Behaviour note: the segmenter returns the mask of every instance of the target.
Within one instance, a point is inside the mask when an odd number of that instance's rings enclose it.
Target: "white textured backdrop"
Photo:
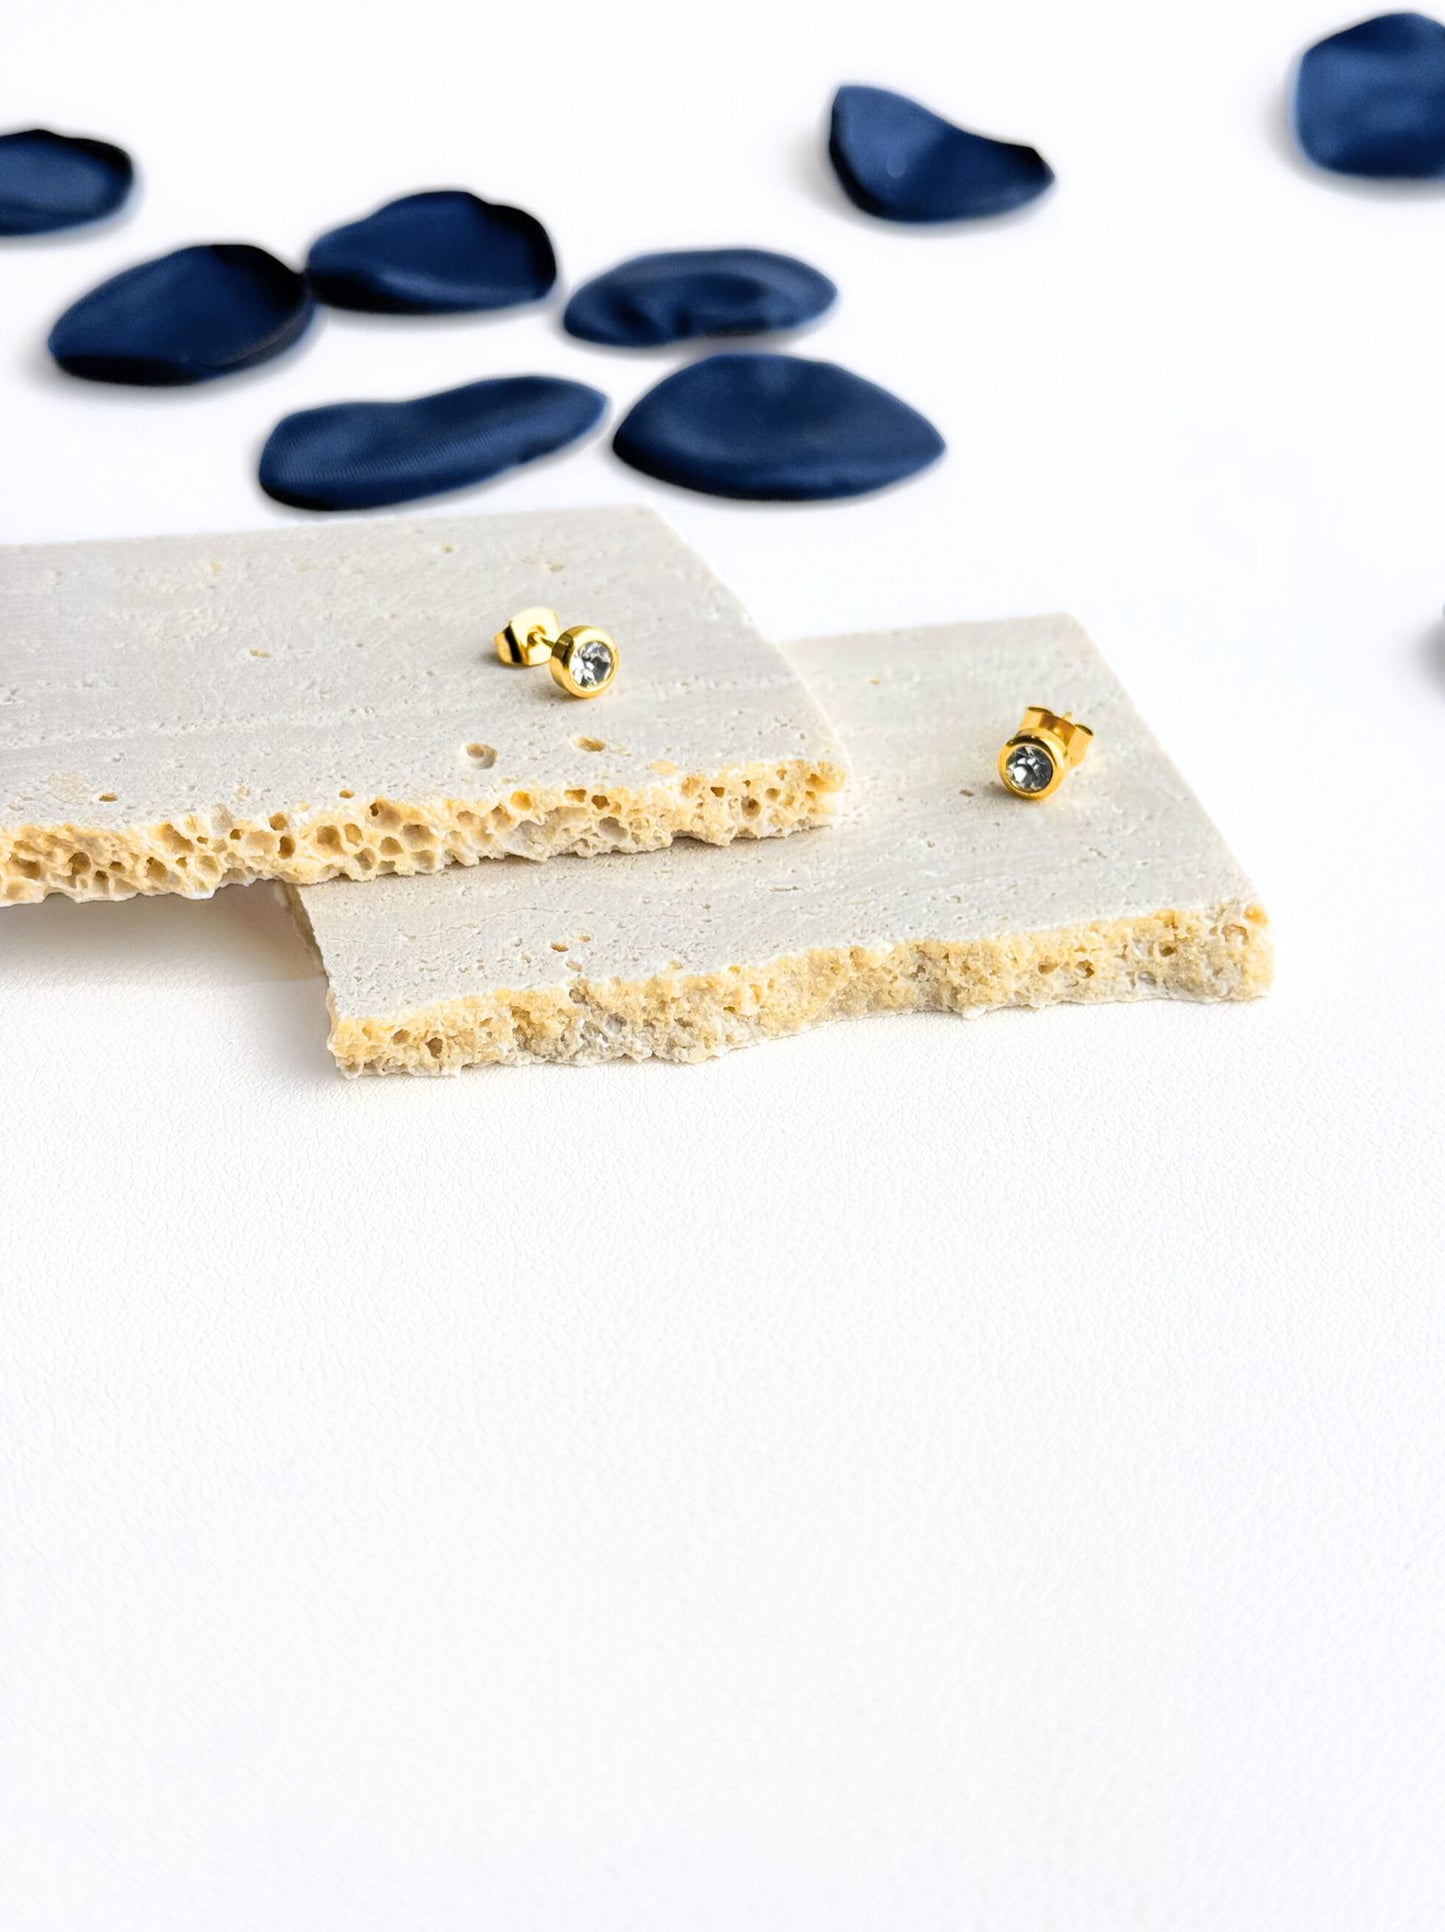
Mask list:
[[[560,336],[554,312],[424,324],[329,315],[297,355],[192,395],[112,391],[52,374],[40,348],[52,314],[106,272],[189,239],[253,239],[295,256],[318,229],[414,186],[465,184],[540,212],[573,279],[642,247],[740,241],[795,249],[842,285],[839,311],[800,346],[891,385],[940,423],[952,453],[930,477],[872,502],[799,510],[731,507],[649,485],[594,447],[453,502],[484,508],[641,499],[661,506],[778,636],[1064,608],[1083,616],[1253,872],[1277,921],[1279,990],[1256,1010],[1110,1010],[856,1023],[696,1069],[532,1070],[346,1087],[329,1070],[321,984],[265,888],[191,904],[37,908],[0,916],[3,1478],[0,1488],[0,1920],[9,1932],[896,1932],[1411,1932],[1445,1917],[1442,1433],[1442,479],[1445,190],[1365,191],[1307,173],[1282,138],[1281,89],[1295,51],[1350,17],[1298,0],[676,6],[117,6],[87,1],[8,20],[0,125],[50,124],[132,143],[145,177],[136,213],[108,232],[0,249],[0,530],[16,541],[256,525],[282,517],[250,481],[263,433],[287,409],[534,368],[585,377],[623,406],[676,358],[595,351]],[[828,92],[844,77],[903,86],[978,128],[1039,143],[1061,181],[1031,213],[969,234],[896,231],[852,212],[819,158]]]

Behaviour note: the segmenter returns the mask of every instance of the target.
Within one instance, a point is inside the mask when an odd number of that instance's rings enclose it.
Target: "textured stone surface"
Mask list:
[[[132,267],[97,286],[67,309],[52,327],[48,345],[53,358],[70,374],[96,380],[151,386],[181,386],[205,381],[266,361],[292,345],[309,325],[315,307],[303,277],[265,251],[248,243],[196,244]]]
[[[842,776],[837,744],[795,673],[691,550],[650,510],[606,509],[490,517],[383,520],[242,534],[0,550],[0,902],[27,902],[57,891],[79,900],[171,891],[202,898],[223,883],[270,876],[295,882],[427,871],[496,856],[650,850],[679,835],[717,842],[783,833],[827,818]],[[512,669],[497,662],[491,635],[515,610],[544,604],[612,632],[623,660],[615,687],[588,704],[567,699],[544,669]]]
[[[0,236],[20,236],[56,232],[104,218],[117,210],[129,195],[135,175],[131,158],[121,147],[88,137],[68,136],[37,128],[0,134]]]
[[[259,481],[272,498],[298,507],[327,511],[375,507],[401,503],[478,483],[506,470],[567,446],[595,427],[606,409],[606,396],[586,385],[554,377],[520,376],[482,380],[450,391],[402,401],[344,402],[297,412],[282,419],[268,437],[259,461]]]
[[[846,809],[836,828],[801,838],[718,852],[680,846],[658,857],[487,869],[375,886],[326,885],[294,895],[331,979],[332,1050],[343,1071],[451,1072],[471,1063],[656,1057],[689,1062],[840,1016],[1155,997],[1236,1000],[1265,991],[1271,972],[1269,939],[1253,888],[1077,623],[1047,618],[808,642],[788,649],[842,735],[853,773]],[[1070,710],[1096,729],[1089,760],[1048,802],[1014,799],[997,778],[997,749],[1016,724],[1021,692]]]
[[[615,454],[634,468],[674,484],[722,497],[778,501],[823,500],[864,494],[898,482],[933,463],[944,451],[944,440],[926,418],[886,390],[834,364],[777,353],[731,352],[712,355],[676,371],[643,396],[620,424],[614,439]]]
[[[1440,178],[1445,175],[1445,26],[1422,14],[1401,12],[1370,18],[1313,45],[1302,57],[1296,81],[1294,108],[1297,135],[1304,152],[1318,165],[1341,173],[1378,178]]]
[[[753,334],[798,328],[822,315],[837,298],[836,286],[825,276],[797,258],[748,247],[659,252],[632,258],[583,284],[568,300],[563,324],[573,336],[613,347],[649,347],[697,337]]]
[[[1054,181],[1053,171],[1033,147],[993,139],[960,128],[908,97],[877,87],[851,85],[838,89],[832,109],[828,152],[841,184],[855,204],[870,214],[900,222],[923,223],[973,219],[1006,213],[1040,196]]]
[[[412,194],[390,202],[368,216],[323,234],[309,249],[307,274],[318,297],[332,306],[383,313],[440,313],[487,310],[538,300],[550,291],[557,275],[553,247],[541,222],[524,210],[488,202],[468,191],[449,189]]]

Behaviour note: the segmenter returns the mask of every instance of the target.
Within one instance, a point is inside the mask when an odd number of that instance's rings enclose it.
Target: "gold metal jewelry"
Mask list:
[[[559,634],[560,622],[555,611],[542,607],[532,607],[517,613],[494,638],[499,659],[508,665],[532,667],[544,663],[551,657],[553,645]]]
[[[554,680],[571,698],[590,699],[602,695],[616,679],[621,652],[610,634],[593,625],[577,625],[562,631],[556,611],[538,606],[517,613],[494,639],[499,660],[511,666],[535,667],[547,662]]]
[[[1094,735],[1089,727],[1075,721],[1069,713],[1057,715],[1043,707],[1031,706],[1025,712],[1021,726],[999,752],[998,770],[1005,787],[1018,797],[1035,800],[1048,797],[1059,788],[1069,770],[1082,763]]]

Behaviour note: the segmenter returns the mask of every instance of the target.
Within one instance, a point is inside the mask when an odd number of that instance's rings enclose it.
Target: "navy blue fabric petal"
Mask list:
[[[176,386],[202,382],[263,362],[289,347],[304,331],[315,310],[303,277],[261,248],[240,243],[194,245],[137,265],[100,284],[63,313],[50,332],[49,349],[56,361],[71,374],[95,380],[156,386]]]
[[[1377,178],[1445,179],[1445,26],[1416,12],[1378,16],[1327,38],[1308,49],[1300,61],[1293,111],[1298,140],[1307,157],[1322,167],[1347,174]]]
[[[657,346],[695,337],[750,334],[797,328],[819,317],[836,300],[837,288],[827,277],[796,258],[757,249],[722,248],[658,253],[634,257],[582,285],[571,297],[563,317],[566,331],[585,340],[620,347]]]
[[[1042,194],[1055,179],[1049,166],[1033,147],[995,140],[963,130],[905,96],[875,87],[851,85],[839,88],[832,106],[829,154],[842,186],[856,205],[870,214],[901,222],[928,223],[993,216],[1015,209]]]
[[[945,449],[943,438],[924,417],[890,393],[836,365],[773,353],[718,353],[674,372],[641,398],[617,429],[613,449],[630,466],[668,482],[717,496],[761,500],[818,500],[862,494],[901,480],[936,460]]]
[[[118,209],[130,192],[135,172],[130,156],[118,146],[90,138],[65,136],[40,128],[0,135],[0,236],[22,236],[54,232],[101,219]]]
[[[486,379],[450,391],[409,400],[341,403],[294,413],[276,425],[262,451],[258,477],[265,492],[280,502],[315,510],[359,509],[401,503],[480,482],[502,471],[564,447],[594,428],[606,408],[606,397],[586,385],[541,375]]]
[[[409,195],[388,203],[369,216],[321,235],[310,249],[306,270],[318,298],[335,307],[379,313],[414,314],[489,310],[540,299],[552,289],[558,272],[553,248],[543,224],[524,210],[487,202],[464,190],[435,190]]]

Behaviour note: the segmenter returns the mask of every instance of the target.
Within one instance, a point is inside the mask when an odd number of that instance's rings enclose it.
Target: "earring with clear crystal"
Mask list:
[[[1069,713],[1057,715],[1043,707],[1031,706],[1026,710],[1020,728],[1001,749],[998,762],[999,775],[1009,791],[1022,798],[1037,799],[1048,797],[1059,788],[1068,772],[1084,760],[1093,737],[1092,729],[1075,721]]]
[[[614,683],[620,662],[619,648],[608,633],[592,625],[577,625],[562,631],[556,611],[538,606],[517,613],[494,639],[499,660],[508,665],[532,667],[547,663],[557,684],[571,697],[585,699],[598,697]]]

